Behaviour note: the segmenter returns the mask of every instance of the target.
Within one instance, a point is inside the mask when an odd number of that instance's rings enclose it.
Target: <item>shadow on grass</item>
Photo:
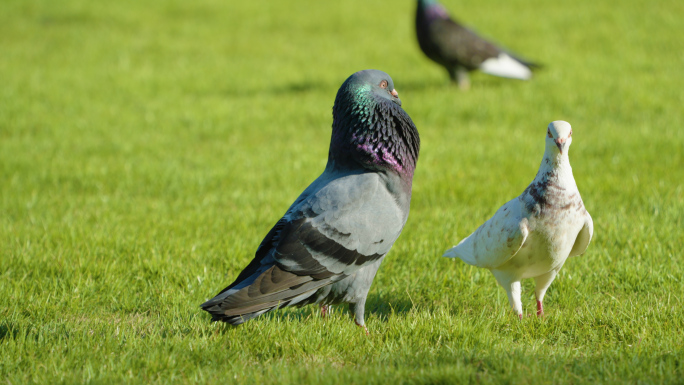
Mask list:
[[[396,84],[397,90],[399,93],[400,98],[402,93],[409,92],[420,92],[428,90],[442,91],[446,91],[453,90],[455,93],[460,91],[457,85],[448,83],[450,82],[446,78],[442,81],[436,81],[432,80],[424,81],[417,81],[413,80],[399,83],[401,84]]]
[[[306,81],[285,83],[271,87],[233,88],[226,88],[219,91],[222,95],[229,97],[241,97],[268,96],[288,96],[305,95],[311,93],[324,93],[329,92],[333,98],[340,85],[331,83],[312,81],[308,80]],[[401,98],[402,93],[409,92],[421,92],[432,91],[442,93],[447,92],[456,95],[467,95],[468,91],[460,90],[457,84],[449,82],[447,76],[442,80],[436,81],[433,79],[424,81],[416,80],[410,80],[396,85]],[[510,82],[521,82],[518,80],[507,79],[490,76],[479,76],[471,80],[472,84],[471,89],[499,89],[511,86]]]
[[[406,295],[402,296],[390,295],[381,295],[375,294],[369,296],[366,303],[366,316],[372,314],[376,316],[385,323],[391,314],[402,315],[409,312],[415,306]]]
[[[6,321],[1,324],[0,325],[0,342],[1,342],[7,338],[10,339],[16,339],[18,332],[17,328],[16,327],[13,323]]]
[[[408,297],[398,297],[391,295],[383,295],[373,294],[368,297],[365,308],[365,317],[367,321],[370,315],[376,316],[382,322],[386,322],[391,315],[404,315],[413,309],[414,305]],[[301,323],[305,323],[309,318],[316,317],[320,311],[320,305],[316,304],[312,304],[300,308],[292,307],[280,309],[266,313],[258,317],[246,322],[252,322],[265,319],[282,321],[287,320]],[[349,310],[347,304],[340,304],[331,306],[331,311],[336,313],[340,312],[352,322],[354,317]],[[221,329],[220,333],[223,333],[241,325],[234,326],[227,323],[221,323],[226,326]],[[210,320],[208,313],[207,320]]]
[[[304,81],[306,82],[299,82],[291,83],[279,86],[272,91],[277,94],[291,94],[306,93],[314,91],[321,91],[330,87],[325,84],[318,82]]]
[[[408,81],[397,84],[397,89],[400,94],[400,98],[403,92],[422,92],[426,91],[445,92],[452,92],[456,95],[466,95],[470,92],[480,89],[491,89],[498,90],[519,85],[525,83],[525,81],[504,78],[474,73],[471,73],[471,86],[470,90],[461,90],[457,84],[449,81],[447,77],[440,81],[430,80],[425,81],[413,80]],[[529,81],[535,81],[533,79]]]
[[[219,92],[228,97],[251,97],[259,95],[283,96],[294,95],[299,95],[317,92],[321,92],[334,89],[334,86],[323,82],[307,81],[301,82],[294,82],[273,86],[275,87],[255,88],[234,88],[224,89]]]

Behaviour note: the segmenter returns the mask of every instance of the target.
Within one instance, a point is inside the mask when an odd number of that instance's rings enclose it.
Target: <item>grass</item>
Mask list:
[[[413,2],[322,2],[120,1],[116,2],[4,0],[0,11],[0,384],[49,383],[459,383],[681,383],[683,377],[684,283],[684,158],[682,1],[613,1],[443,1],[453,13],[512,50],[546,65],[530,83],[474,75],[469,93],[446,85],[446,73],[420,55],[412,30]],[[366,309],[370,336],[364,336],[341,307],[324,320],[313,307],[276,312],[234,329],[214,323],[197,306],[229,283],[249,261],[261,239],[299,193],[323,170],[329,141],[332,104],[337,88],[351,72],[376,67],[392,75],[405,107],[421,133],[422,144],[409,222],[375,279]],[[586,254],[568,261],[546,296],[547,317],[519,320],[508,310],[506,295],[489,272],[439,257],[444,250],[468,234],[531,181],[541,160],[546,124],[555,119],[569,120],[575,129],[570,158],[585,203],[594,218],[595,236]],[[534,312],[532,282],[523,283],[525,312]]]

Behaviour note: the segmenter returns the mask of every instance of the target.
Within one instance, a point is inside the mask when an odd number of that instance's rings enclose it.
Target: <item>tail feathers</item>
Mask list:
[[[220,321],[228,323],[235,326],[239,325],[259,316],[270,311],[275,310],[281,306],[273,307],[250,313],[231,316],[226,316],[220,313],[218,314],[213,313],[208,309],[204,309],[212,313],[212,321],[216,322]],[[283,304],[283,308],[288,305]]]
[[[280,308],[298,304],[312,295],[320,288],[331,283],[331,278],[316,280],[309,276],[297,276],[291,273],[285,272],[274,266],[256,277],[252,276],[246,279],[253,281],[248,284],[241,283],[233,288],[223,292],[201,305],[202,309],[210,313],[215,321],[223,321],[235,325],[243,323],[264,313]]]
[[[544,67],[542,64],[538,63],[532,62],[526,59],[524,59],[518,56],[508,52],[505,53],[507,54],[515,60],[519,62],[532,70],[543,69]]]
[[[498,57],[490,58],[481,63],[479,69],[483,72],[495,76],[524,80],[528,80],[533,76],[529,66],[515,58],[503,52],[498,55]]]
[[[471,253],[467,251],[467,247],[463,243],[467,238],[457,245],[446,251],[443,255],[443,257],[452,258],[458,258],[462,260],[468,264],[477,266],[476,259]]]
[[[456,258],[458,257],[456,252],[455,251],[456,246],[454,246],[443,253],[442,257],[451,258]]]

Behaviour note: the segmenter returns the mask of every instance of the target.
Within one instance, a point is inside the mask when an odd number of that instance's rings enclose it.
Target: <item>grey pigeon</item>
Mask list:
[[[367,294],[381,262],[401,233],[409,213],[413,177],[419,152],[420,141],[415,125],[403,108],[390,76],[379,70],[365,70],[352,74],[338,90],[333,108],[332,132],[327,165],[323,173],[307,187],[265,237],[256,251],[255,257],[230,285],[200,307],[212,314],[214,321],[223,321],[236,325],[278,308],[320,303],[325,313],[328,305],[347,303],[357,325],[365,328],[364,311]]]
[[[524,61],[504,51],[490,42],[482,38],[450,17],[444,7],[435,0],[418,0],[416,15],[416,30],[419,46],[428,58],[443,66],[447,70],[452,82],[457,81],[460,88],[467,89],[470,85],[468,72],[478,69],[485,73],[496,76],[526,80],[531,78],[532,74],[530,69],[539,65]]]
[[[543,299],[546,291],[567,259],[584,253],[593,235],[593,220],[585,208],[573,176],[568,156],[568,152],[572,139],[572,129],[569,123],[562,121],[554,121],[548,125],[545,141],[546,148],[539,170],[534,180],[520,196],[506,203],[487,221],[472,234],[444,254],[445,257],[456,257],[471,265],[489,269],[506,292],[513,310],[522,318],[521,287],[520,280],[533,277],[536,281],[537,315],[543,315]]]

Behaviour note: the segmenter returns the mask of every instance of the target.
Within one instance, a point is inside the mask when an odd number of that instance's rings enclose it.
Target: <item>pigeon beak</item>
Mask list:
[[[554,142],[558,148],[561,154],[563,154],[563,146],[566,140],[567,139],[560,138],[559,139],[555,139]]]
[[[392,89],[392,91],[390,93],[393,97],[392,101],[400,106],[401,106],[402,102],[401,101],[398,97],[398,92],[395,90],[397,89]]]

